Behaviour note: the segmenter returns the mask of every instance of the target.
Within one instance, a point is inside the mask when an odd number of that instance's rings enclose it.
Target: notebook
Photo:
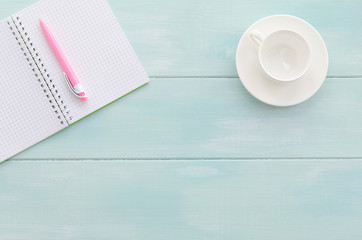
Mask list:
[[[60,131],[101,108],[149,82],[148,78],[136,55],[117,21],[106,0],[42,0],[0,22],[0,162],[5,160],[28,148],[42,140]],[[86,103],[73,95],[64,79],[63,71],[56,57],[47,41],[39,23],[40,18],[46,22],[62,49],[69,62],[86,91],[89,99]]]

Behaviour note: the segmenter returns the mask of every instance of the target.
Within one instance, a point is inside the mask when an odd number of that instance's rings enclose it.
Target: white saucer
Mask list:
[[[247,90],[255,97],[264,103],[276,106],[292,106],[303,102],[311,97],[317,92],[324,82],[328,68],[328,54],[326,46],[321,36],[310,24],[299,18],[287,15],[274,15],[261,19],[248,28],[241,39],[238,46],[236,56],[236,65],[239,77]],[[311,51],[311,63],[307,72],[300,78],[294,81],[287,83],[277,83],[264,74],[258,59],[258,51],[257,47],[252,41],[249,36],[251,31],[256,30],[265,36],[279,29],[285,29],[294,31],[305,37],[310,45]]]

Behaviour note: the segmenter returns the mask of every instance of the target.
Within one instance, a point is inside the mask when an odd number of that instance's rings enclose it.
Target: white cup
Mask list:
[[[311,51],[308,42],[299,34],[290,30],[280,30],[272,33],[265,37],[258,31],[255,30],[251,32],[250,37],[254,43],[259,47],[259,60],[263,70],[269,77],[278,82],[290,82],[298,79],[305,74],[309,67],[311,59]]]

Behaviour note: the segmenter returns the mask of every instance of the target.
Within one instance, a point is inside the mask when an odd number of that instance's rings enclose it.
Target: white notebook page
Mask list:
[[[105,0],[43,0],[14,15],[14,19],[18,16],[25,29],[22,34],[27,33],[42,61],[47,72],[44,76],[47,80],[52,79],[60,93],[65,105],[60,104],[62,108],[66,106],[72,119],[67,119],[69,123],[73,123],[130,92],[147,83],[149,80],[138,59],[110,8]],[[42,31],[39,22],[40,17],[48,25],[86,91],[89,98],[88,102],[82,102],[70,92],[63,78],[63,72]]]
[[[35,74],[38,74],[37,69],[31,70],[34,68],[30,64],[34,66],[34,62],[26,60],[29,56],[25,56],[23,49],[25,48],[21,41],[16,40],[19,36],[10,19],[0,21],[0,34],[1,38],[0,45],[0,121],[0,162],[9,158],[21,151],[33,145],[66,127],[68,125],[59,123],[65,119],[59,114],[59,109],[51,107],[55,104],[49,102],[50,100],[45,96],[49,93],[44,93],[44,82],[37,79]],[[8,20],[12,25],[8,25]],[[14,28],[11,31],[10,27]]]
[[[105,0],[43,0],[0,22],[0,71],[1,75],[0,80],[0,162],[20,152],[59,131],[71,124],[147,83],[149,80],[137,57],[108,5]],[[39,19],[43,19],[52,31],[86,91],[89,97],[89,102],[81,102],[79,98],[73,96],[63,78],[63,72],[40,27]]]

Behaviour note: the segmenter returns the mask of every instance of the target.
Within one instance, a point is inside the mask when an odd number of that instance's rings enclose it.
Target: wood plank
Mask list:
[[[169,239],[253,239],[258,240],[270,239],[321,240],[360,239],[362,235],[361,221],[362,217],[362,196],[360,184],[362,180],[362,160],[331,160],[289,161],[279,160],[241,161],[111,161],[18,162],[14,161],[1,164],[0,171],[0,240],[31,239],[41,240],[58,239],[66,240],[95,239],[148,239],[152,240]]]
[[[362,157],[362,93],[362,79],[327,79],[321,90],[312,99],[298,106],[287,108],[271,107],[260,102],[247,93],[237,78],[215,78],[209,79],[195,78],[193,79],[152,79],[150,84],[36,146],[15,157],[19,159],[40,158],[46,159],[73,158],[214,158],[263,158],[328,157]]]
[[[230,0],[226,2],[222,0],[207,1],[197,0],[172,1],[156,0],[151,1],[137,0],[128,1],[108,0],[111,6],[149,74],[153,76],[237,76],[234,62],[236,46],[242,34],[252,23],[261,18],[269,15],[281,13],[295,15],[308,21],[317,28],[325,39],[330,54],[330,66],[329,75],[362,75],[362,38],[360,10],[362,6],[362,1],[351,0],[326,2],[321,0],[317,1],[294,0],[286,2],[282,0],[271,1],[267,0]],[[0,0],[0,18],[2,19],[36,1],[37,0]]]

